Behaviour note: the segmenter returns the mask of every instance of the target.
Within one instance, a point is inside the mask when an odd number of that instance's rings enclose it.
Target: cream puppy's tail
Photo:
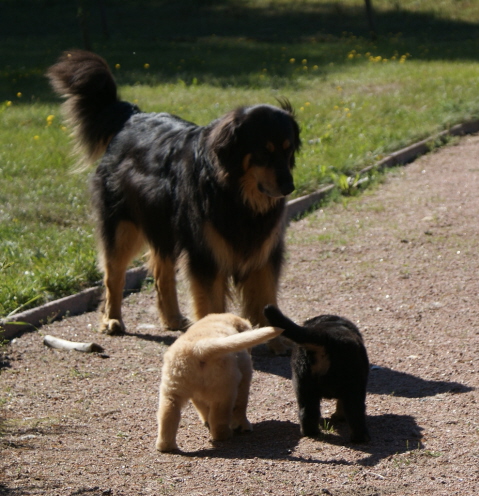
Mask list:
[[[218,355],[240,351],[244,349],[252,347],[279,336],[284,330],[273,327],[263,327],[258,329],[247,330],[239,333],[227,336],[214,338],[206,338],[198,341],[193,348],[193,352],[195,356],[201,359],[207,359]]]

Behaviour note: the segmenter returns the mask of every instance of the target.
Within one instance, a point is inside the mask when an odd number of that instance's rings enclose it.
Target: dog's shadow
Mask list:
[[[390,395],[408,398],[421,398],[433,396],[446,393],[466,393],[475,389],[457,382],[426,380],[416,376],[403,372],[396,371],[386,367],[380,367],[372,365],[368,383],[368,394]]]
[[[134,337],[147,341],[163,344],[167,346],[171,346],[176,340],[180,334],[179,332],[171,331],[171,334],[166,334],[157,335],[146,333],[141,333],[125,331],[123,335]]]
[[[389,456],[422,448],[420,428],[416,423],[413,417],[406,415],[385,414],[376,416],[368,416],[368,425],[373,435],[373,440],[366,444],[353,444],[348,441],[349,431],[347,425],[343,423],[334,426],[334,431],[330,430],[324,431],[316,438],[304,442],[312,443],[313,448],[308,446],[307,455],[302,454],[296,449],[301,442],[301,438],[298,424],[290,421],[269,420],[254,424],[254,433],[244,433],[236,435],[228,441],[212,444],[211,448],[187,452],[183,451],[177,451],[182,456],[233,459],[252,459],[256,458],[270,460],[300,461],[305,463],[318,464],[335,464],[373,466]],[[322,454],[325,445],[343,446],[365,454],[358,461],[349,461],[336,456],[332,458],[330,453]]]
[[[421,398],[433,396],[446,393],[466,393],[475,389],[457,382],[428,380],[417,376],[403,372],[393,370],[389,368],[372,365],[370,372],[368,383],[368,394],[390,395],[409,398]],[[290,362],[290,357],[282,356],[272,356],[265,344],[254,348],[252,353],[254,369],[259,371],[274,374],[290,380],[292,376]]]

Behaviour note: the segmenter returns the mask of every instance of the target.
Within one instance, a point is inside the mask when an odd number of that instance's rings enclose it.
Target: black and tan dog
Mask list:
[[[248,321],[232,314],[210,314],[192,325],[187,332],[181,335],[165,353],[159,396],[157,449],[161,451],[172,451],[177,449],[176,436],[181,416],[181,411],[187,401],[191,400],[203,422],[209,429],[212,439],[218,441],[225,440],[232,436],[233,431],[248,431],[253,430],[246,414],[250,384],[253,370],[251,358],[247,349],[279,335],[283,330],[272,327],[253,329]]]
[[[331,315],[322,315],[305,321],[302,327],[297,325],[270,304],[264,311],[270,325],[285,329],[282,335],[298,344],[293,350],[291,361],[294,387],[298,404],[301,435],[313,437],[319,434],[320,404],[321,398],[332,398],[337,399],[336,411],[331,418],[340,420],[345,418],[351,430],[351,442],[367,442],[370,438],[366,424],[366,390],[369,372],[369,361],[362,337],[357,327],[350,321],[342,317]]]
[[[106,289],[104,312],[101,330],[109,335],[125,331],[120,311],[126,268],[145,243],[149,245],[152,270],[158,294],[158,305],[164,324],[171,329],[184,329],[189,323],[180,312],[176,291],[175,273],[179,256],[185,253],[187,272],[193,298],[195,318],[225,311],[229,282],[233,282],[241,297],[244,316],[254,324],[264,325],[263,307],[268,303],[275,304],[283,254],[284,215],[285,197],[294,190],[292,171],[300,144],[299,129],[288,101],[281,102],[281,108],[269,105],[258,105],[236,109],[205,126],[199,126],[167,113],[143,113],[137,107],[118,98],[116,85],[106,62],[99,56],[87,51],[72,51],[64,53],[47,74],[55,91],[68,99],[63,106],[73,126],[77,144],[91,164],[102,156],[92,180],[93,203],[98,218],[100,255]]]

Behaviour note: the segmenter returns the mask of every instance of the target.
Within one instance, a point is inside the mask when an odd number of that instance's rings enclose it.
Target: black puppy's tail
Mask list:
[[[93,163],[104,153],[112,137],[119,132],[127,120],[135,113],[140,112],[136,106],[119,100],[117,92],[117,87],[112,74],[105,60],[94,53],[82,50],[65,51],[56,63],[48,69],[47,74],[51,84],[56,93],[66,98],[63,109],[69,122],[73,127],[73,134],[75,138],[77,147],[84,153],[87,164]]]
[[[279,309],[272,305],[267,305],[264,309],[264,314],[271,326],[284,329],[283,336],[298,344],[308,343],[311,342],[310,335],[310,331],[306,328],[300,326],[285,316]]]

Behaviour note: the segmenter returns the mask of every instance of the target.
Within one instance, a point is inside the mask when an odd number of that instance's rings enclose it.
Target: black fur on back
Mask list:
[[[369,361],[362,337],[356,325],[347,319],[333,315],[322,315],[306,320],[301,327],[285,316],[275,306],[269,305],[263,310],[270,325],[285,329],[283,335],[299,345],[294,348],[291,361],[294,385],[299,408],[299,415],[302,435],[313,436],[319,434],[320,398],[338,398],[338,407],[335,416],[339,418],[344,415],[352,431],[351,440],[355,442],[364,442],[370,440],[365,419],[365,402],[369,368]]]

